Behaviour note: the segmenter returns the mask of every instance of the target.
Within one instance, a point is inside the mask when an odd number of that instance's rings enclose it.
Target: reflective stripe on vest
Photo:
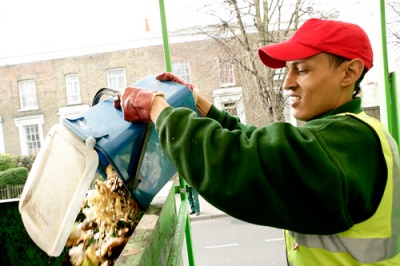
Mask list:
[[[290,265],[372,265],[400,265],[400,164],[397,145],[394,140],[384,128],[382,123],[363,112],[357,115],[349,113],[339,115],[350,115],[362,121],[372,127],[377,134],[380,140],[387,167],[388,173],[387,181],[382,199],[374,215],[365,221],[354,225],[353,227],[346,231],[335,235],[315,235],[301,234],[289,231],[285,231],[287,253]]]

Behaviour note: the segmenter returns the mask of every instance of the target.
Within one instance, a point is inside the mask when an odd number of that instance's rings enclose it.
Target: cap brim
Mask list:
[[[315,49],[293,41],[289,39],[285,42],[274,44],[259,48],[258,53],[261,60],[266,66],[273,68],[281,68],[286,66],[286,61],[290,61],[302,59],[315,55],[321,52],[321,51]]]

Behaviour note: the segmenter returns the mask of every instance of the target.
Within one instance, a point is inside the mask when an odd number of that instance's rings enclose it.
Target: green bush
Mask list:
[[[15,158],[8,154],[4,154],[0,153],[0,172],[3,171],[13,168],[17,167],[17,163]]]
[[[17,155],[19,156],[15,156],[14,158],[16,162],[16,167],[25,167],[30,171],[34,162],[36,155]]]
[[[24,185],[28,176],[28,169],[25,167],[16,167],[18,168],[13,168],[0,172],[0,188],[4,187],[8,185]]]
[[[50,266],[71,265],[64,262],[64,258],[66,258],[68,253],[65,250],[59,257],[50,257],[35,244],[25,229],[18,208],[19,201],[13,201],[0,204],[0,245],[1,249],[0,256],[0,265],[43,265]]]

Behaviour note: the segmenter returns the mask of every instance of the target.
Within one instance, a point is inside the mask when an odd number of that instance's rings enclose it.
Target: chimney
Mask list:
[[[147,17],[145,20],[145,30],[146,32],[150,32],[150,28],[149,23]]]

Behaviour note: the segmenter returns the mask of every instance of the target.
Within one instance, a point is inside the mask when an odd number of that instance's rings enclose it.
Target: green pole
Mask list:
[[[399,107],[398,103],[397,84],[397,76],[395,72],[391,72],[393,73],[390,73],[391,95],[392,103],[391,101],[392,125],[392,131],[391,133],[399,146],[400,143],[400,131],[399,124],[400,126],[399,119]]]
[[[185,229],[186,243],[187,248],[189,265],[194,266],[195,264],[194,260],[194,256],[192,244],[192,240],[190,228],[190,219],[188,216],[187,205],[186,184],[183,178],[179,174],[179,192],[181,196],[181,203],[180,210],[178,216],[178,222],[177,231],[181,232],[179,227],[184,226]],[[170,55],[170,51],[166,18],[165,11],[164,0],[159,0],[160,16],[161,17],[162,31],[164,50],[164,54],[166,70],[168,72],[172,72],[172,65]],[[181,241],[183,241],[181,237],[179,237],[175,240],[179,242],[174,244],[182,245]],[[172,257],[171,263],[177,262],[175,260],[176,257]]]
[[[381,26],[381,33],[383,60],[384,79],[387,110],[388,124],[388,130],[399,145],[399,122],[398,101],[396,85],[396,78],[394,74],[393,76],[389,73],[388,66],[387,46],[386,27],[385,2],[385,0],[380,0]]]
[[[164,54],[166,70],[168,72],[172,72],[172,65],[170,57],[170,51],[168,35],[166,19],[165,11],[164,2],[163,0],[159,0],[160,12],[161,21],[162,27],[162,31],[164,50]]]

